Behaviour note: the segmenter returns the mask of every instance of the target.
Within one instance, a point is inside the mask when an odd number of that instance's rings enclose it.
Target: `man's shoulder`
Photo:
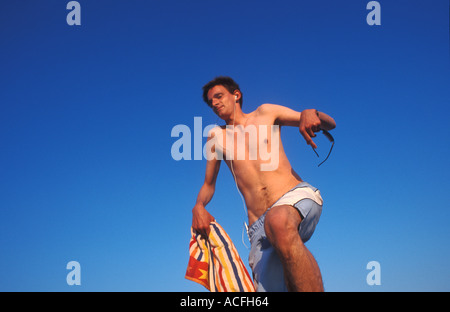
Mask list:
[[[281,106],[277,104],[265,103],[257,107],[257,108],[255,111],[256,114],[261,115],[276,114],[276,113]]]
[[[262,103],[264,104],[259,105],[255,111],[256,112],[262,113],[266,113],[271,111],[275,109],[276,109],[277,104],[266,103]]]

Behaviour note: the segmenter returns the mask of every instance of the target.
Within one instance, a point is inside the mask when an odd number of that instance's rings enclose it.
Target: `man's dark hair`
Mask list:
[[[232,95],[236,89],[237,90],[241,93],[241,96],[239,100],[240,107],[242,108],[243,98],[242,93],[239,87],[239,86],[232,78],[224,76],[220,76],[215,78],[203,86],[203,99],[211,108],[211,103],[209,103],[207,95],[210,89],[218,85],[225,87]]]

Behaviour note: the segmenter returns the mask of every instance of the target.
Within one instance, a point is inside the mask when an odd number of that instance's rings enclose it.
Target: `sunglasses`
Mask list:
[[[334,145],[334,139],[332,135],[327,131],[322,129],[322,132],[328,139],[332,144],[327,156],[326,157],[318,166],[319,167],[328,159],[330,155]],[[312,148],[315,153],[318,156],[316,157],[320,157],[316,150],[313,148]]]

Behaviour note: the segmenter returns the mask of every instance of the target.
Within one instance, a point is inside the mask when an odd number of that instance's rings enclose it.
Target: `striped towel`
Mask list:
[[[210,227],[211,231],[207,240],[191,228],[191,238],[189,248],[190,256],[185,278],[198,283],[202,285],[212,292],[254,292],[255,288],[249,274],[242,261],[234,245],[229,237],[222,227],[216,222],[211,222]]]

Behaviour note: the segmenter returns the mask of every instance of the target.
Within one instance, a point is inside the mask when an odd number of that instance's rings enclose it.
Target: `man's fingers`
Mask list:
[[[316,110],[304,110],[301,115],[300,119],[299,128],[300,132],[305,139],[308,145],[312,146],[314,149],[318,146],[313,142],[312,138],[316,137],[316,136],[315,132],[319,132],[321,123]]]
[[[209,233],[209,229],[205,228],[201,227],[203,228],[196,227],[198,228],[194,228],[195,231],[203,236],[204,236],[208,237]]]
[[[209,234],[210,230],[208,229],[203,229],[198,232],[205,238],[208,238],[209,236]]]
[[[314,137],[316,136],[312,131],[310,128],[308,132],[305,128],[301,128],[300,131],[300,132],[306,141],[308,145],[312,146],[315,150],[317,147],[317,146],[313,141],[311,137],[311,133],[312,133],[312,137]]]
[[[310,137],[313,138],[311,137],[316,137],[316,134],[313,132],[315,132],[312,127],[311,128],[307,128],[307,131]]]
[[[199,233],[207,238],[209,236],[210,230],[210,224],[208,223],[209,224],[205,224],[197,225],[193,226],[193,229]]]

